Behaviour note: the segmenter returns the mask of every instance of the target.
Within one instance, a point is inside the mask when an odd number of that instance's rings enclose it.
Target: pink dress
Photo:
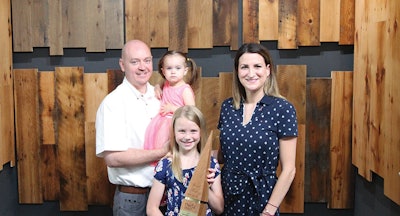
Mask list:
[[[164,143],[168,141],[170,136],[172,125],[172,119],[173,113],[171,112],[165,115],[159,114],[153,118],[147,128],[145,138],[144,149],[156,149],[162,147]],[[185,89],[189,88],[194,96],[194,93],[189,84],[185,84],[177,87],[171,87],[168,81],[166,81],[163,88],[163,95],[161,101],[162,105],[169,103],[181,107],[185,105],[184,103],[182,94]]]

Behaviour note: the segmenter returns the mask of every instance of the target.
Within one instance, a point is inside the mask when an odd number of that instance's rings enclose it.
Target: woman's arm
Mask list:
[[[271,215],[274,215],[277,209],[286,195],[292,183],[295,176],[296,170],[295,166],[296,156],[296,151],[297,137],[289,137],[287,138],[283,138],[279,140],[280,146],[280,161],[282,168],[281,173],[278,178],[278,180],[273,190],[270,198],[265,208]]]
[[[216,178],[215,175],[216,170],[212,168],[209,168],[210,173],[207,176],[207,180],[210,186],[209,189],[209,197],[208,203],[213,212],[218,215],[222,214],[222,213],[224,209],[224,201],[222,188],[221,181],[221,175],[218,175]]]
[[[154,179],[153,181],[153,185],[152,185],[147,203],[147,205],[146,212],[148,216],[161,216],[163,215],[159,208],[161,200],[163,196],[165,188],[165,185],[158,181],[159,180]]]

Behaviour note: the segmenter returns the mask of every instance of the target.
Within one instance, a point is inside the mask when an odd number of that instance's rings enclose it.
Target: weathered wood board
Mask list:
[[[55,71],[56,95],[56,102],[58,110],[57,119],[57,133],[58,159],[60,179],[60,208],[62,211],[75,210],[88,210],[87,189],[86,183],[87,179],[86,173],[85,140],[85,130],[84,97],[83,74],[83,67],[56,67]]]
[[[43,201],[40,174],[40,154],[39,125],[38,84],[37,69],[18,69],[14,71],[14,85],[15,107],[16,144],[18,167],[18,183],[19,203],[42,203]]]
[[[330,142],[330,182],[329,186],[330,190],[328,204],[328,208],[345,209],[354,207],[354,183],[355,179],[354,172],[351,162],[351,151],[352,129],[352,111],[353,107],[352,103],[353,97],[353,71],[333,71],[331,75],[332,77],[332,94],[331,101]]]

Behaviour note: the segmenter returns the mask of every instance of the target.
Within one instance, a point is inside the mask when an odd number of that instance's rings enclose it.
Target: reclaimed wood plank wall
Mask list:
[[[400,37],[398,29],[400,14],[400,1],[382,0],[376,1],[358,0],[356,8],[357,17],[355,23],[354,77],[353,122],[352,151],[352,162],[358,169],[358,173],[369,181],[372,181],[373,172],[384,178],[384,194],[400,205],[400,135],[399,131],[400,125],[400,114],[399,110],[400,98],[400,90],[398,82],[400,78],[399,68],[400,62]]]
[[[365,0],[338,1],[324,0],[283,0],[205,1],[199,0],[193,1],[175,0],[171,1],[91,0],[86,1],[46,0],[25,1],[21,0],[0,1],[0,42],[1,46],[0,55],[4,60],[0,67],[1,78],[0,85],[0,162],[15,165],[15,155],[14,124],[14,103],[13,90],[17,93],[18,85],[13,89],[13,82],[27,80],[21,75],[13,80],[12,52],[32,52],[35,47],[49,47],[49,55],[63,55],[63,48],[86,48],[86,52],[104,52],[108,49],[121,49],[125,39],[141,38],[155,48],[164,47],[186,51],[192,48],[210,48],[214,46],[230,46],[231,50],[237,50],[240,42],[278,41],[278,49],[296,49],[300,46],[317,46],[322,42],[336,42],[340,45],[355,45],[353,112],[352,137],[352,162],[358,169],[358,173],[368,180],[372,180],[371,170],[385,179],[384,191],[387,196],[400,204],[400,188],[399,137],[400,119],[398,110],[400,86],[393,83],[400,78],[395,70],[399,65],[399,38],[397,29],[400,6],[398,1],[381,0],[372,3]],[[335,169],[342,169],[341,165],[317,155],[335,154],[333,158],[342,159],[342,154],[349,154],[345,141],[348,134],[343,133],[341,138],[327,140],[316,136],[320,132],[327,135],[338,129],[336,125],[316,127],[320,120],[327,122],[327,115],[335,111],[342,115],[341,111],[349,107],[331,107],[328,96],[337,101],[348,100],[341,92],[322,93],[328,89],[337,91],[330,81],[307,78],[307,123],[305,127],[305,163],[299,169],[305,169],[304,190],[304,202],[328,202],[330,208],[346,208],[351,206],[348,196],[352,189],[350,181],[345,181],[347,190],[334,190],[343,179],[351,180],[348,171],[340,173],[340,178],[333,179]],[[57,107],[54,71],[47,73],[42,71],[38,79],[40,127],[40,170],[50,173],[36,186],[43,191],[43,200],[59,200],[65,190],[60,183],[59,169],[69,170],[69,165],[59,161],[59,141],[56,117],[60,111]],[[90,173],[92,166],[99,170],[104,169],[102,159],[97,159],[90,162],[86,161],[87,183],[87,191],[73,191],[80,195],[87,194],[86,203],[109,204],[109,195],[99,196],[98,188],[109,188],[104,173]],[[86,159],[93,153],[93,117],[85,116],[89,121],[83,123],[77,118],[68,123],[77,124],[84,129],[84,150],[80,143],[77,147]],[[99,82],[98,86],[84,87],[83,92],[92,91],[101,96],[91,101],[86,97],[82,102],[93,109],[105,93],[104,76],[86,78],[86,73],[83,78]],[[222,90],[229,86],[229,73],[220,73],[219,81],[209,78],[203,78],[201,85],[208,86],[218,85]],[[225,90],[216,97],[205,91],[200,93],[213,98],[209,101],[198,101],[211,110],[231,93]],[[25,194],[19,198],[23,202],[41,202],[41,195]],[[66,209],[73,208],[86,209],[84,205],[76,206],[65,201],[61,206]],[[111,69],[108,73],[107,93],[113,85],[109,81],[116,77]],[[334,75],[338,80],[335,85],[342,85],[350,79]],[[238,19],[239,3],[243,5],[242,20]],[[320,114],[309,116],[311,110],[318,109]],[[210,124],[216,121],[214,114],[208,120]],[[34,143],[29,147],[21,147],[20,149],[38,148]],[[239,31],[238,22],[242,22],[243,32]],[[324,89],[316,95],[313,88]],[[134,9],[140,2],[142,10]],[[17,136],[17,140],[25,140],[24,136]],[[342,152],[336,152],[339,146],[344,148]],[[295,182],[296,191],[302,190]],[[37,168],[26,171],[37,172]],[[311,165],[322,164],[319,168]],[[20,86],[20,90],[29,86]],[[86,170],[80,168],[81,174]],[[314,101],[310,98],[323,101]]]
[[[243,0],[242,2],[235,0],[195,0],[191,1],[183,0],[175,0],[167,1],[163,0],[147,1],[119,0],[89,0],[85,1],[73,0],[37,0],[33,1],[17,0],[12,0],[12,23],[13,30],[14,52],[32,52],[34,47],[49,47],[50,55],[63,55],[63,48],[85,48],[87,52],[104,52],[108,49],[121,49],[125,40],[141,39],[154,48],[167,48],[186,52],[190,49],[205,49],[217,46],[229,46],[233,50],[237,50],[240,43],[245,42],[278,41],[278,49],[296,49],[300,46],[319,46],[321,42],[337,42],[341,44],[352,44],[354,35],[354,0],[342,1],[314,0]],[[238,32],[238,22],[242,22],[243,30]],[[243,9],[240,17],[238,7],[241,2]],[[239,41],[240,35],[243,41]]]

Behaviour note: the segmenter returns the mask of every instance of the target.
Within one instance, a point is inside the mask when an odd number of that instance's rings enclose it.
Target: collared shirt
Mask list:
[[[146,129],[152,118],[159,112],[160,104],[159,100],[155,96],[154,87],[147,83],[147,92],[143,95],[124,78],[123,82],[113,91],[105,97],[98,109],[96,117],[96,156],[103,157],[104,151],[124,151],[131,148],[143,149],[144,139]],[[154,172],[154,167],[150,165],[137,166],[133,167],[115,168],[107,167],[109,180],[112,184],[142,187],[147,187],[151,186]]]

